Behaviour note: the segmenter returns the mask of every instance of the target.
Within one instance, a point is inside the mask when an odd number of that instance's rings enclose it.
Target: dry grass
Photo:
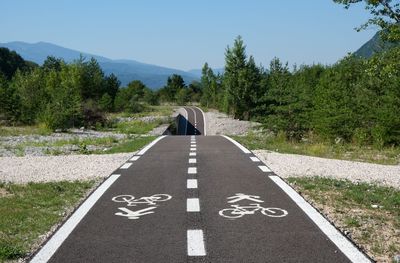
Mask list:
[[[364,183],[358,184],[354,184],[348,181],[320,178],[289,178],[288,180],[295,189],[303,195],[303,197],[311,203],[326,216],[340,229],[356,242],[363,249],[378,262],[392,262],[393,256],[400,253],[400,191],[394,188],[384,187]]]

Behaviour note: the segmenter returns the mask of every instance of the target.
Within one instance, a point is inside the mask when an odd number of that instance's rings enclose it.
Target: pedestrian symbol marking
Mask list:
[[[125,217],[129,219],[138,219],[142,216],[150,214],[155,213],[153,210],[158,207],[158,202],[162,202],[170,200],[172,196],[165,194],[156,194],[146,197],[141,197],[136,199],[133,195],[119,195],[112,198],[112,201],[119,203],[125,203],[126,207],[121,207],[117,208],[123,212],[116,212],[115,215]],[[147,205],[148,207],[142,209],[136,210],[132,210],[127,207],[144,206],[142,205]]]
[[[251,195],[247,195],[242,193],[238,193],[234,195],[236,196],[227,197],[229,198],[226,198],[231,200],[227,202],[230,203],[235,203],[244,200],[248,200],[253,202],[257,202],[261,203],[265,201],[259,200],[260,196]]]

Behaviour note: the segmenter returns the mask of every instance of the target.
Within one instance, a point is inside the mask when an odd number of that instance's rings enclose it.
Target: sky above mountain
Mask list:
[[[233,43],[234,38],[241,34],[247,46],[247,54],[255,56],[256,62],[267,66],[273,57],[277,57],[292,64],[308,64],[320,62],[324,64],[334,63],[349,52],[354,52],[377,32],[372,29],[358,33],[353,29],[369,19],[363,5],[356,6],[348,10],[330,0],[309,0],[305,1],[291,0],[203,0],[199,1],[177,0],[148,0],[144,1],[134,0],[60,0],[56,1],[50,0],[33,1],[27,0],[1,0],[0,7],[3,13],[0,17],[0,42],[20,41],[33,42],[45,41],[89,53],[98,54],[114,59],[131,59],[147,63],[186,70],[201,68],[206,61],[214,68],[223,67],[225,48]]]

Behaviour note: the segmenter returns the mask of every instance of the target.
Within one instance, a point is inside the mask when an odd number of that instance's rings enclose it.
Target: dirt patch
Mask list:
[[[4,188],[0,187],[0,198],[2,198],[11,196],[13,195]]]

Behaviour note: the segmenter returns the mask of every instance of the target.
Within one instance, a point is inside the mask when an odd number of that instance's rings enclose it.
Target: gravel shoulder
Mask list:
[[[256,150],[253,151],[255,155],[269,166],[275,173],[284,178],[293,177],[313,177],[311,176],[328,177],[338,179],[347,179],[353,182],[363,182],[374,183],[379,185],[390,186],[400,189],[400,165],[382,165],[360,162],[349,161],[329,159],[291,154],[284,154],[263,150]]]
[[[134,152],[130,153],[125,153],[101,155],[75,155],[53,156],[38,156],[16,157],[0,157],[0,182],[6,182],[18,183],[39,182],[64,181],[85,180],[104,178],[108,176],[134,154]]]
[[[223,113],[219,112],[215,110],[209,110],[211,111],[205,112],[207,135],[245,135],[249,131],[259,125],[259,123],[247,121],[242,121],[234,119]]]

